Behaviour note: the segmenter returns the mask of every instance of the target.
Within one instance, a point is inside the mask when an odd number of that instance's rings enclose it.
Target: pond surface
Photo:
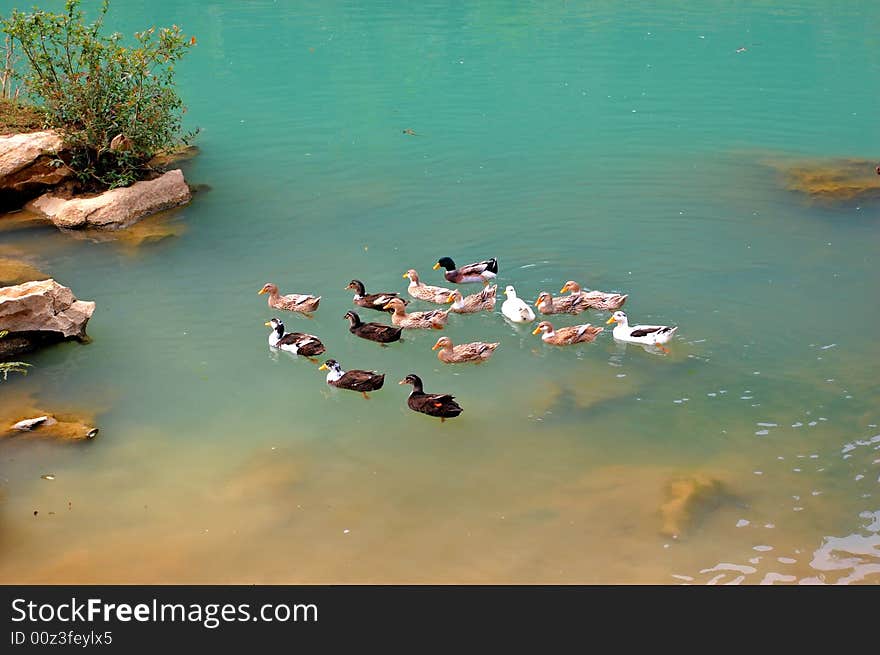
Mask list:
[[[17,438],[0,443],[0,580],[7,583],[639,583],[880,582],[880,385],[878,375],[880,205],[875,201],[818,202],[788,189],[779,166],[839,157],[880,158],[878,5],[869,2],[701,3],[546,2],[498,4],[307,2],[117,2],[107,24],[126,34],[150,25],[180,24],[199,41],[178,71],[189,125],[201,127],[199,156],[182,164],[189,182],[211,186],[187,207],[146,225],[147,240],[93,241],[9,217],[0,219],[0,251],[23,257],[96,304],[88,345],[64,344],[31,356],[32,374],[0,383],[0,415],[26,403],[96,412],[101,435],[84,445]],[[477,339],[502,343],[489,363],[479,366],[443,366],[430,350],[440,332],[413,332],[387,349],[352,337],[342,316],[352,306],[347,281],[361,278],[369,291],[404,290],[402,272],[415,267],[429,284],[443,282],[431,264],[445,254],[462,263],[497,256],[500,285],[512,284],[527,301],[572,279],[590,288],[627,293],[630,321],[680,325],[668,356],[613,342],[609,329],[590,345],[554,349],[497,313],[452,317],[445,332],[456,342]],[[255,292],[270,280],[286,291],[324,296],[314,320],[286,315],[287,328],[317,333],[344,367],[386,371],[386,386],[366,402],[357,394],[328,388],[315,364],[268,349],[265,322],[275,314]],[[418,372],[429,392],[454,392],[465,412],[444,424],[408,410],[398,379]],[[670,537],[660,511],[675,479],[711,480],[715,490]],[[555,322],[604,324],[607,313],[590,312]]]

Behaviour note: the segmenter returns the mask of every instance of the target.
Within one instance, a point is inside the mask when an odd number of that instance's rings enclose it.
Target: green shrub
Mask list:
[[[134,47],[123,46],[121,33],[102,34],[104,20],[109,8],[109,0],[104,0],[95,21],[87,23],[80,8],[81,0],[66,0],[64,13],[53,13],[35,9],[29,13],[15,10],[0,23],[4,32],[12,38],[28,67],[18,74],[28,95],[46,114],[47,123],[63,131],[69,153],[65,161],[85,187],[111,188],[130,184],[145,175],[147,161],[155,154],[172,149],[190,141],[195,133],[181,134],[181,121],[185,108],[174,87],[175,65],[195,42],[195,37],[187,38],[178,26],[160,29],[152,28],[134,34]]]

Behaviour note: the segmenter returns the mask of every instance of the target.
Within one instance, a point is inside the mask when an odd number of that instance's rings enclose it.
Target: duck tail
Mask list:
[[[497,275],[498,271],[498,264],[496,258],[491,258],[488,262],[487,270]]]

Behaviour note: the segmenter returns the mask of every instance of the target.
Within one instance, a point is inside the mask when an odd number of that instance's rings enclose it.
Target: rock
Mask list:
[[[57,226],[63,228],[92,227],[106,229],[116,229],[126,227],[140,219],[160,211],[185,204],[191,199],[191,192],[180,170],[176,169],[166,173],[155,179],[138,182],[128,187],[112,189],[103,193],[88,197],[65,198],[59,195],[48,193],[28,203],[26,209],[52,221]]]
[[[0,288],[0,329],[8,331],[8,335],[0,340],[0,356],[6,356],[29,349],[47,342],[73,338],[82,340],[86,338],[86,326],[95,308],[95,302],[77,300],[71,290],[51,279],[27,282],[17,285]],[[18,344],[17,348],[11,351],[7,348],[9,343]],[[21,345],[23,339],[27,344]]]
[[[29,431],[43,425],[50,426],[56,424],[57,420],[47,415],[39,417],[21,420],[11,426],[10,430]]]
[[[694,525],[702,515],[721,504],[724,497],[723,486],[720,481],[705,474],[698,474],[691,476],[670,479],[666,487],[666,500],[660,507],[662,522],[661,533],[668,537],[677,538]]]
[[[40,417],[21,420],[9,427],[4,436],[11,436],[15,434],[26,433],[35,436],[77,441],[94,439],[99,430],[94,427],[94,422],[92,418],[78,415],[58,414],[48,413]]]
[[[50,187],[57,185],[72,175],[72,171],[66,166],[58,163],[57,154],[63,147],[62,137],[52,130],[46,131],[0,136],[0,211],[19,207],[23,202]]]
[[[42,156],[56,154],[62,149],[63,141],[61,135],[52,130],[0,136],[0,183],[5,178],[29,166]]]

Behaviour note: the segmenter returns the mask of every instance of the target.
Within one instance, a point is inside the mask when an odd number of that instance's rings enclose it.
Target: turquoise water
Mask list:
[[[23,255],[98,307],[89,327],[91,345],[64,344],[35,354],[33,373],[0,386],[0,409],[30,393],[41,407],[58,404],[97,411],[101,435],[85,446],[12,439],[2,445],[0,579],[10,582],[554,582],[639,583],[878,582],[880,555],[877,491],[880,405],[876,253],[880,240],[877,202],[816,203],[788,190],[774,165],[833,157],[879,157],[877,6],[873,3],[678,2],[638,7],[619,2],[449,4],[445,3],[117,2],[107,23],[125,34],[152,24],[179,24],[199,42],[178,71],[189,127],[201,127],[199,156],[182,164],[188,181],[212,187],[166,219],[180,234],[141,245],[76,238],[46,227],[0,220],[2,247]],[[363,279],[369,291],[404,290],[402,272],[415,267],[429,284],[443,282],[431,264],[446,254],[462,263],[497,256],[500,285],[513,284],[527,302],[573,278],[588,287],[631,294],[625,308],[632,321],[680,325],[667,357],[613,342],[609,329],[591,345],[553,349],[497,313],[451,317],[446,333],[456,342],[474,339],[502,342],[491,362],[479,367],[441,366],[430,349],[440,332],[410,334],[387,349],[349,336],[342,315],[351,307],[350,278]],[[384,370],[388,385],[369,400],[328,388],[315,365],[268,350],[264,322],[275,314],[255,292],[269,280],[285,291],[323,295],[315,320],[284,316],[288,328],[315,332],[344,367]],[[663,534],[660,511],[669,481],[681,476],[717,478],[725,491],[717,506],[696,513],[677,539]],[[423,377],[427,391],[453,392],[465,410],[444,425],[409,411],[398,380],[411,371]],[[607,313],[553,319],[557,324],[604,323]]]

